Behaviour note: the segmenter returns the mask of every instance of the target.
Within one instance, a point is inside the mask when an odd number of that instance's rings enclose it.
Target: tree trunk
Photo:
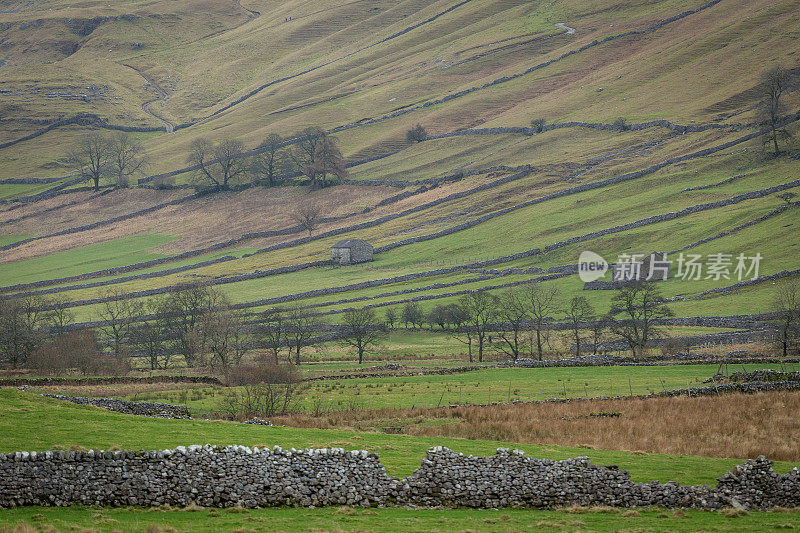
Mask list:
[[[364,350],[362,345],[359,345],[358,347],[358,351],[359,365],[363,363],[363,358]]]
[[[537,341],[538,359],[540,362],[543,359],[542,346],[540,328],[537,327],[536,334]]]

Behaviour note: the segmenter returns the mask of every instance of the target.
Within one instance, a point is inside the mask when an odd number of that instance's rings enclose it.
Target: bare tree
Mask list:
[[[240,363],[248,348],[242,316],[227,307],[227,304],[203,315],[204,344],[210,355],[209,365],[222,374],[228,384],[231,369]]]
[[[558,312],[560,305],[559,299],[560,295],[557,287],[550,285],[544,285],[540,283],[535,283],[530,285],[526,294],[529,306],[529,310],[536,336],[536,347],[539,361],[543,360],[543,330],[546,324],[551,318],[553,314]]]
[[[524,295],[514,289],[510,289],[501,295],[498,301],[497,311],[496,315],[498,320],[502,322],[504,331],[498,332],[502,342],[498,345],[500,349],[514,360],[518,359],[520,354],[521,346],[520,334],[529,316],[527,305]]]
[[[350,309],[344,315],[344,324],[342,330],[343,335],[342,340],[343,344],[353,348],[357,351],[359,365],[363,363],[365,352],[378,341],[385,332],[385,328],[377,324],[374,310],[370,308]]]
[[[453,331],[452,335],[455,339],[468,346],[468,353],[469,361],[473,362],[472,346],[474,337],[473,330],[468,326],[469,318],[469,313],[467,309],[460,305],[455,303],[447,305],[448,321]]]
[[[300,366],[301,360],[301,351],[304,347],[309,346],[310,341],[315,337],[319,324],[319,320],[315,317],[303,310],[295,308],[288,311],[287,318],[287,333],[289,345],[293,350],[295,355],[295,364]]]
[[[77,146],[70,151],[67,157],[67,163],[69,167],[85,180],[92,180],[95,191],[99,190],[100,180],[106,178],[111,172],[111,163],[113,158],[112,143],[108,137],[100,133],[94,132],[82,136]]]
[[[169,293],[161,303],[160,312],[163,316],[164,324],[171,342],[173,352],[183,356],[185,364],[190,368],[201,364],[203,344],[202,320],[204,315],[211,312],[224,301],[223,296],[214,288],[205,286],[187,285]]]
[[[783,357],[787,357],[790,351],[797,351],[800,344],[800,286],[796,280],[779,286],[775,295],[772,306],[775,317],[769,323],[776,333],[776,344],[780,347]]]
[[[109,162],[109,171],[110,175],[114,176],[118,187],[125,188],[129,186],[131,177],[142,170],[147,165],[147,160],[143,153],[143,148],[140,142],[133,139],[125,132],[120,132],[109,140],[109,149],[110,153]]]
[[[39,345],[43,339],[39,331],[46,314],[37,309],[45,302],[41,299],[34,297],[27,298],[8,298],[0,299],[0,362],[7,364],[14,368],[24,365],[31,354]]]
[[[566,310],[566,317],[571,327],[576,348],[575,354],[579,357],[581,354],[581,331],[582,327],[586,322],[593,321],[595,317],[595,310],[584,296],[575,296],[570,300]]]
[[[395,307],[389,307],[385,309],[385,321],[389,329],[394,329],[394,326],[397,320],[397,313]]]
[[[593,354],[596,355],[600,345],[603,341],[604,332],[608,329],[609,325],[607,318],[600,316],[595,316],[594,319],[590,323],[590,330],[592,334],[593,350]]]
[[[761,98],[758,108],[758,115],[767,130],[764,140],[765,145],[772,143],[775,157],[780,155],[779,141],[788,141],[792,135],[785,124],[786,120],[786,106],[783,97],[796,88],[798,77],[791,71],[779,66],[775,66],[762,74],[758,87]]]
[[[290,217],[311,236],[313,231],[317,228],[323,219],[323,210],[321,204],[314,202],[303,202],[292,212],[290,213]]]
[[[612,303],[608,316],[611,331],[616,335],[622,338],[631,350],[635,359],[643,355],[650,340],[659,336],[660,332],[656,325],[656,320],[673,316],[674,314],[665,301],[658,287],[652,283],[644,282],[636,282],[623,285],[612,298]]]
[[[448,311],[445,305],[435,305],[427,315],[426,319],[432,330],[436,324],[437,325],[444,330],[448,323]]]
[[[48,324],[57,335],[64,335],[68,326],[75,322],[75,316],[71,309],[67,307],[68,300],[64,298],[52,299],[52,302],[56,306],[53,310],[46,312],[46,320]]]
[[[270,133],[257,148],[257,153],[253,159],[253,172],[257,175],[265,177],[270,186],[274,186],[276,184],[279,174],[287,168],[287,163],[285,154],[283,150],[286,141],[278,134]]]
[[[407,302],[403,307],[401,313],[401,319],[407,329],[410,323],[414,328],[419,324],[421,325],[424,321],[424,314],[418,302]]]
[[[326,136],[325,132],[321,129],[317,127],[308,127],[302,131],[298,137],[298,141],[294,143],[290,152],[289,156],[298,171],[305,173],[305,169],[311,165],[314,160],[314,156],[318,142]]]
[[[252,168],[250,158],[246,154],[244,144],[236,139],[226,139],[215,145],[209,139],[201,138],[191,142],[187,163],[197,167],[195,178],[201,184],[214,190],[227,190],[232,182],[244,178]]]
[[[272,354],[272,364],[279,365],[281,352],[284,348],[289,349],[289,336],[286,312],[282,309],[268,309],[261,314],[264,323],[258,328],[257,332],[264,347],[268,349]]]
[[[303,172],[311,179],[311,187],[316,188],[319,184],[323,187],[327,186],[327,175],[332,174],[339,180],[344,179],[348,174],[345,161],[333,137],[325,135],[319,138],[316,144],[312,162]]]
[[[168,344],[168,328],[166,320],[157,316],[152,319],[135,323],[130,326],[128,337],[137,350],[144,354],[148,361],[151,370],[168,368],[172,353]],[[143,306],[143,311],[157,315],[163,312],[164,306],[160,299],[155,298],[146,302]]]
[[[484,347],[489,328],[496,315],[497,305],[497,298],[494,296],[483,291],[476,291],[463,296],[460,300],[460,306],[467,312],[468,318],[468,326],[471,328],[478,343],[478,361],[482,363],[483,359]]]
[[[100,318],[101,324],[99,328],[112,342],[114,355],[119,356],[122,352],[123,345],[127,341],[133,319],[142,313],[143,304],[138,301],[126,298],[120,290],[109,290],[102,295],[107,300],[100,304],[98,313]]]

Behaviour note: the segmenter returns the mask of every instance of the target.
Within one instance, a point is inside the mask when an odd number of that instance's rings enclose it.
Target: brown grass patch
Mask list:
[[[800,461],[800,424],[795,415],[800,409],[800,392],[779,391],[754,394],[730,394],[711,397],[595,400],[560,403],[501,405],[486,407],[468,406],[440,409],[338,411],[326,413],[319,417],[296,415],[273,419],[274,423],[302,427],[329,428],[354,428],[360,430],[378,430],[390,420],[392,424],[402,425],[402,433],[411,435],[461,438],[558,445],[643,452],[744,458],[765,455],[773,460]],[[447,424],[414,424],[419,417],[428,420],[449,419]],[[620,412],[620,417],[603,417],[589,416],[593,412]]]

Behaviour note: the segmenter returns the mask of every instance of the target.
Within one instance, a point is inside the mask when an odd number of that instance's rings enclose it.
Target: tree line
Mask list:
[[[643,356],[653,340],[664,335],[658,320],[674,315],[655,283],[639,282],[619,286],[606,313],[598,313],[584,295],[564,299],[555,286],[535,283],[494,294],[480,290],[463,296],[456,302],[436,305],[426,313],[416,301],[404,304],[401,308],[387,307],[381,320],[373,307],[346,309],[339,324],[326,324],[319,315],[297,307],[272,308],[258,313],[241,314],[219,290],[208,286],[186,285],[164,295],[142,300],[128,299],[120,292],[108,291],[90,326],[79,329],[66,302],[37,296],[0,298],[0,363],[11,368],[27,367],[45,373],[64,373],[75,370],[88,374],[124,372],[131,357],[140,357],[151,370],[172,368],[179,358],[188,368],[210,367],[227,381],[251,352],[255,360],[273,367],[301,364],[308,348],[330,341],[351,349],[360,365],[388,331],[402,324],[407,328],[438,327],[466,345],[469,361],[483,362],[488,346],[515,360],[527,354],[542,361],[553,323],[558,322],[570,332],[576,354],[597,353],[609,336],[624,343],[636,359]],[[771,317],[764,324],[770,340],[785,357],[800,350],[800,290],[796,281],[780,284],[771,305]]]

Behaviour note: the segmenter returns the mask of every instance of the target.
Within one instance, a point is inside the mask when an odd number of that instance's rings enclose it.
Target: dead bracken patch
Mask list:
[[[774,460],[800,461],[800,441],[796,435],[796,414],[800,409],[800,391],[776,391],[753,394],[728,394],[720,396],[575,401],[566,403],[495,405],[489,407],[469,406],[435,409],[332,411],[316,417],[300,414],[272,419],[274,424],[323,429],[348,428],[373,431],[386,425],[382,422],[389,419],[403,434],[436,437],[448,437],[583,447],[587,449],[635,450],[637,455],[655,453],[752,458],[762,454]],[[624,412],[621,417],[588,417],[589,412]],[[447,423],[429,424],[415,423],[420,417],[426,421],[446,420]]]

